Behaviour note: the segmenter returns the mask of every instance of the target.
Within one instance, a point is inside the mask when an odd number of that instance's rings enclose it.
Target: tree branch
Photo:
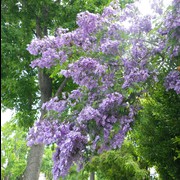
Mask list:
[[[37,37],[37,34],[34,30],[33,28],[32,30],[33,34]]]
[[[68,78],[65,78],[59,87],[55,95],[55,96],[59,96],[67,82]]]

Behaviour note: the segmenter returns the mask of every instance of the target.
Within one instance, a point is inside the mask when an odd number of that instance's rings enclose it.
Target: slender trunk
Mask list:
[[[9,180],[9,176],[8,175],[4,177],[4,180]]]
[[[27,162],[27,166],[24,175],[24,180],[38,180],[39,178],[41,164],[44,151],[44,145],[33,145],[30,150],[29,153]],[[52,96],[52,82],[48,74],[47,75],[43,69],[39,69],[38,72],[38,77],[40,89],[41,97],[41,102],[40,106],[45,102],[49,100]],[[42,38],[42,34],[43,34],[41,25],[39,17],[37,17],[36,20],[36,34],[38,38]],[[45,110],[41,110],[41,115],[40,120],[42,121],[46,113]],[[47,35],[47,29],[46,31],[44,27],[44,35]]]
[[[42,145],[33,145],[30,150],[28,158],[28,161],[24,176],[24,180],[38,180],[39,178],[40,168],[42,157],[44,150],[44,146]]]
[[[28,158],[27,165],[24,175],[24,180],[38,180],[39,178],[41,163],[44,150],[44,145],[33,145],[30,150]],[[47,74],[46,75],[42,69],[39,69],[38,78],[39,76],[39,82],[41,94],[41,104],[47,101],[51,98],[52,94],[52,85],[51,80]],[[41,115],[40,120],[43,120],[43,118],[46,112],[43,110],[41,110]]]
[[[95,174],[96,173],[92,172],[90,174],[90,180],[95,180]]]

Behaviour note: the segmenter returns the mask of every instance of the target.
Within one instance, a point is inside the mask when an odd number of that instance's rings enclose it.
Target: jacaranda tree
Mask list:
[[[91,12],[100,12],[105,5],[108,4],[109,0],[80,0],[67,0],[59,1],[45,0],[35,1],[13,0],[2,0],[1,4],[2,16],[1,28],[2,32],[1,44],[2,46],[2,87],[1,99],[2,101],[2,108],[7,109],[5,108],[15,109],[16,113],[16,120],[17,124],[27,130],[33,125],[34,120],[38,118],[38,114],[44,116],[45,112],[44,110],[39,111],[41,104],[49,100],[53,93],[55,93],[58,88],[63,81],[63,77],[58,79],[49,77],[50,73],[45,70],[39,69],[32,69],[29,65],[33,57],[26,50],[26,46],[34,36],[41,38],[52,33],[54,34],[54,29],[58,26],[71,29],[71,30],[77,27],[75,21],[77,13],[88,9]],[[25,179],[38,179],[39,175],[41,162],[44,146],[42,145],[35,145],[30,148],[28,155],[26,168],[23,174]],[[71,80],[67,80],[66,87],[62,90],[69,91],[75,89]]]
[[[178,71],[179,61],[179,38],[180,13],[179,0],[174,0],[172,6],[165,11],[162,7],[162,1],[157,1],[152,3],[152,7],[153,13],[146,15],[141,14],[138,8],[138,1],[132,4],[128,4],[124,9],[121,9],[118,1],[113,1],[108,7],[104,8],[102,14],[94,14],[87,11],[77,14],[77,22],[78,28],[72,31],[60,28],[56,30],[55,36],[34,39],[28,47],[27,50],[38,58],[31,62],[31,67],[38,67],[46,70],[53,75],[63,76],[67,79],[72,79],[72,81],[78,85],[77,88],[69,93],[57,94],[49,101],[43,104],[41,108],[48,112],[42,121],[37,121],[29,131],[28,142],[29,147],[35,144],[48,144],[56,143],[57,147],[53,157],[54,162],[53,171],[54,179],[65,176],[74,162],[78,165],[81,170],[83,163],[90,160],[93,155],[112,149],[120,148],[126,134],[131,128],[131,124],[135,119],[136,115],[140,108],[139,99],[143,97],[154,84],[158,83],[159,78],[163,79],[166,90],[174,90],[178,95],[180,92],[180,72]]]

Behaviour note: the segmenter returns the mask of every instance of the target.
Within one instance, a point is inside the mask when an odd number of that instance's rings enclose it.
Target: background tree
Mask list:
[[[91,161],[86,165],[84,170],[89,171],[93,171],[97,173],[97,179],[100,180],[118,180],[116,179],[130,180],[139,179],[137,180],[143,179],[141,180],[149,179],[149,172],[147,168],[147,164],[145,162],[141,161],[137,154],[136,149],[137,148],[133,145],[131,140],[126,139],[123,144],[121,148],[122,149],[116,150],[108,151],[98,156],[98,155],[93,157]]]
[[[179,143],[174,141],[180,137],[180,130],[179,126],[180,116],[180,109],[179,111],[180,103],[180,96],[176,94],[173,90],[167,92],[161,83],[153,87],[153,91],[149,94],[147,94],[146,98],[141,101],[143,106],[143,108],[140,112],[134,127],[133,129],[134,139],[140,156],[144,158],[148,162],[149,166],[155,166],[162,179],[178,179],[180,178],[179,174],[180,168],[179,164],[180,160],[178,156]]]
[[[6,180],[12,179],[13,180],[21,180],[23,179],[22,176],[25,169],[27,157],[28,148],[26,144],[26,139],[27,133],[23,131],[23,129],[19,127],[11,120],[10,122],[6,122],[2,127],[1,138],[1,172],[2,174],[1,179]]]

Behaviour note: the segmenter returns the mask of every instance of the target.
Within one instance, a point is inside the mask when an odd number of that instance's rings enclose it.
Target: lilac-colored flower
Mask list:
[[[135,59],[142,59],[146,56],[148,52],[147,48],[143,43],[142,41],[135,41],[133,44],[132,51],[132,55],[134,58]]]
[[[165,79],[165,81],[164,85],[166,88],[166,90],[170,90],[171,89],[175,90],[177,94],[180,94],[180,72],[178,71],[171,71],[167,76]]]
[[[122,86],[122,88],[126,88],[132,85],[133,85],[133,83],[139,82],[143,82],[147,80],[147,79],[150,75],[148,69],[145,69],[141,70],[137,68],[133,68],[135,69],[132,69],[130,73],[126,75],[124,75],[124,80],[125,80]]]
[[[82,92],[78,89],[76,90],[71,91],[71,95],[70,93],[69,98],[74,99],[78,99],[82,97]]]
[[[42,108],[48,111],[52,110],[59,112],[58,116],[61,122],[51,120],[46,120],[35,123],[34,127],[30,129],[28,137],[28,145],[39,144],[46,144],[57,143],[57,148],[53,158],[54,163],[53,170],[54,179],[67,175],[70,168],[74,162],[81,166],[85,160],[84,155],[87,157],[86,150],[91,151],[97,151],[100,153],[104,150],[109,150],[115,148],[120,148],[127,133],[131,128],[131,124],[134,119],[137,110],[129,99],[131,95],[123,89],[131,86],[134,90],[135,96],[139,94],[134,87],[140,86],[157,76],[157,69],[161,63],[166,63],[169,68],[169,60],[162,60],[158,54],[178,58],[179,48],[178,44],[180,37],[178,29],[180,22],[178,1],[174,0],[174,11],[169,10],[164,16],[162,24],[159,30],[154,32],[153,37],[150,32],[154,25],[151,20],[158,15],[148,16],[141,15],[134,3],[129,4],[121,11],[118,0],[114,0],[103,12],[102,15],[85,12],[79,13],[77,19],[78,28],[71,32],[65,29],[57,29],[55,37],[52,38],[48,37],[33,40],[28,49],[31,54],[41,56],[31,63],[31,67],[50,68],[58,64],[62,65],[67,60],[71,61],[66,70],[61,70],[61,74],[68,78],[72,78],[73,82],[79,85],[78,89],[72,91],[67,98],[60,100],[56,97],[43,104]],[[174,89],[179,95],[180,91],[180,75],[178,71],[171,71],[165,80],[165,86],[167,90]],[[161,14],[160,5],[154,7],[155,11]],[[66,118],[63,112],[69,107]],[[78,105],[79,102],[83,107]],[[124,111],[120,110],[124,107]]]
[[[77,23],[80,28],[83,29],[84,32],[88,34],[88,33],[92,33],[93,32],[97,29],[100,16],[101,15],[91,13],[87,11],[86,12],[82,12],[77,15]]]
[[[99,111],[101,112],[105,112],[110,110],[118,106],[120,106],[123,100],[123,96],[117,92],[113,92],[115,93],[107,94],[107,95],[105,99],[103,99],[102,103],[99,104]]]
[[[59,102],[57,97],[55,97],[53,98],[49,101],[45,103],[42,105],[42,109],[51,110],[52,110],[56,111],[60,113],[66,109],[67,101],[65,100],[60,100]]]
[[[81,134],[80,132],[76,131],[69,131],[64,137],[64,139],[59,142],[56,151],[53,156],[54,163],[53,170],[54,179],[58,179],[60,176],[64,177],[68,172],[73,163],[74,162],[78,163],[82,158],[83,154],[82,151],[87,143],[87,137]]]
[[[81,59],[74,63],[69,65],[69,69],[67,70],[62,70],[61,73],[67,77],[72,77],[72,78],[76,84],[83,86],[85,86],[89,89],[92,89],[98,87],[98,81],[99,77],[101,77],[105,72],[106,68],[105,66],[100,64],[98,61],[91,58],[84,58],[82,57]]]
[[[101,48],[100,48],[103,53],[113,55],[117,55],[119,51],[119,46],[120,42],[116,40],[108,40],[108,39],[103,43],[101,44]]]
[[[95,119],[95,120],[100,118],[101,116],[100,112],[99,111],[95,109],[90,106],[89,106],[85,107],[85,108],[80,111],[82,112],[80,112],[78,117],[77,120],[79,123],[86,123],[87,121]]]
[[[34,127],[30,129],[27,139],[27,145],[30,146],[40,144],[47,144],[45,145],[51,144],[58,141],[58,139],[61,135],[61,127],[57,120],[52,122],[48,120],[44,120],[42,121],[37,121],[34,126]]]
[[[112,15],[114,15],[115,11],[116,12],[114,8],[111,6],[107,6],[109,7],[105,7],[103,11],[102,16],[104,17]]]

